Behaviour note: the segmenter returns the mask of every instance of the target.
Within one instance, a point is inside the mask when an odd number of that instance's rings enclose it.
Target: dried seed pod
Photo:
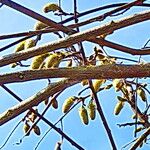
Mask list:
[[[137,128],[134,132],[136,133],[141,131],[145,128],[142,127]]]
[[[49,26],[39,21],[35,23],[37,24],[34,25],[34,30],[40,30],[45,28]]]
[[[115,115],[118,115],[121,111],[124,105],[124,102],[120,101],[119,100],[115,107],[114,112]]]
[[[49,101],[49,98],[48,98],[44,100],[44,104],[47,105]]]
[[[40,66],[46,58],[47,57],[50,55],[47,53],[40,55],[34,57],[33,59],[30,67],[32,68],[30,69],[39,69]]]
[[[62,61],[62,56],[55,53],[51,55],[46,59],[45,66],[47,68],[54,68],[59,66],[61,59]]]
[[[31,123],[32,122],[34,122],[36,120],[37,116],[33,111],[30,116]],[[35,110],[38,114],[38,110],[36,109]]]
[[[33,128],[34,133],[38,135],[40,135],[41,134],[40,129],[36,124]]]
[[[139,146],[141,148],[143,146],[143,142],[141,142]]]
[[[132,119],[136,119],[136,114],[133,114],[131,117]]]
[[[97,92],[98,92],[101,85],[107,81],[104,79],[99,79],[101,80],[97,80],[93,81],[93,87],[96,93]]]
[[[25,49],[26,49],[36,46],[37,41],[33,39],[29,39],[25,41]]]
[[[52,104],[53,108],[57,109],[58,107],[58,101],[56,99],[52,99]]]
[[[79,115],[81,120],[83,124],[88,125],[89,122],[88,115],[86,108],[83,106],[82,105],[79,109]]]
[[[98,60],[102,60],[106,58],[105,57],[102,53],[98,53],[97,56]]]
[[[17,52],[21,51],[25,49],[25,41],[23,41],[18,44],[17,45],[15,49],[15,52]]]
[[[23,127],[23,130],[25,134],[27,133],[30,128],[30,126],[26,121]],[[30,133],[27,134],[27,135],[28,136]]]
[[[12,68],[15,68],[18,64],[17,63],[14,63],[10,64],[11,69]]]
[[[81,83],[83,86],[88,85],[88,80],[84,79],[86,80],[82,80]]]
[[[67,63],[67,67],[71,67],[72,65],[72,60],[69,60]]]
[[[110,84],[108,86],[107,84],[104,88],[105,90],[108,89],[109,89],[114,85]]]
[[[62,143],[61,142],[57,142],[55,146],[54,150],[61,150],[61,145]]]
[[[29,110],[26,115],[28,117],[33,113],[31,112],[33,111]]]
[[[43,8],[43,12],[47,13],[51,11],[55,12],[56,11],[60,11],[61,9],[57,4],[53,3],[47,3]]]
[[[128,100],[119,96],[117,96],[117,98],[119,101],[126,102]]]
[[[76,99],[75,97],[69,97],[69,98],[65,100],[62,107],[62,111],[63,113],[67,113],[71,107],[74,103]]]
[[[88,113],[91,120],[94,120],[96,116],[96,105],[94,101],[92,100],[91,100],[88,105]]]
[[[138,87],[137,92],[137,93],[144,102],[147,100],[146,94],[144,90],[140,87]]]
[[[114,79],[113,81],[113,85],[115,89],[116,93],[117,91],[118,93],[119,89],[120,91],[123,85],[123,81],[120,79]]]

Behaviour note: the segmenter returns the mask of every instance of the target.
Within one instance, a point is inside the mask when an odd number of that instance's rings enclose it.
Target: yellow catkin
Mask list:
[[[53,54],[48,57],[47,58],[45,63],[45,67],[48,68],[54,68],[58,67],[62,59],[62,56],[57,54],[58,53],[55,53]]]
[[[113,85],[115,89],[116,93],[117,91],[118,93],[119,89],[120,91],[123,85],[123,81],[120,79],[114,79],[113,81]]]
[[[40,30],[45,28],[49,26],[39,21],[35,23],[37,24],[34,25],[34,30]]]
[[[93,87],[96,93],[97,92],[98,92],[99,89],[102,84],[106,82],[106,80],[104,79],[101,79],[93,81]]]
[[[53,3],[47,3],[43,8],[43,12],[47,13],[51,11],[53,11],[53,12],[61,10],[61,9],[57,4]]]
[[[40,129],[36,124],[33,129],[33,130],[36,135],[40,135],[41,134]]]
[[[137,91],[137,93],[144,102],[147,100],[146,94],[144,90],[142,88],[138,88]]]
[[[18,44],[17,45],[15,49],[15,52],[17,52],[21,51],[25,49],[25,41],[23,41]]]
[[[62,107],[62,111],[63,113],[67,113],[71,107],[74,103],[75,101],[75,97],[69,97],[69,98],[65,100]]]
[[[32,39],[28,39],[27,41],[26,39],[25,45],[25,49],[26,49],[36,46],[36,40]]]
[[[26,122],[23,127],[23,130],[25,134],[27,133],[30,128],[30,125]],[[29,134],[28,133],[28,135],[29,135]]]
[[[82,105],[79,109],[79,115],[81,120],[83,124],[88,125],[89,122],[88,115],[86,108],[83,106]]]
[[[30,66],[32,70],[33,69],[39,69],[39,68],[43,62],[46,58],[47,57],[50,55],[47,53],[44,54],[40,55],[34,57],[32,61]]]
[[[115,115],[118,115],[121,111],[124,105],[124,102],[120,101],[119,100],[115,107],[114,112]]]
[[[96,116],[96,105],[94,101],[93,100],[89,102],[88,107],[88,113],[91,120],[94,120]]]

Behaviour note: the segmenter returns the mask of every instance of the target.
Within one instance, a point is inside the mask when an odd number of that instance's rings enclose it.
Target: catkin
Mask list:
[[[61,9],[57,4],[53,3],[47,3],[43,8],[43,12],[47,13],[51,11],[53,11],[53,12],[61,10]]]
[[[69,97],[69,98],[65,100],[62,107],[62,111],[63,113],[67,113],[71,107],[74,103],[75,101],[75,97]]]
[[[89,122],[88,115],[86,108],[83,106],[82,105],[79,109],[79,115],[81,120],[83,124],[88,125]]]
[[[35,23],[37,24],[34,25],[34,30],[40,30],[45,28],[49,26],[39,21]]]
[[[96,116],[96,105],[94,101],[92,100],[91,100],[88,105],[88,113],[91,120],[94,120]]]
[[[40,66],[46,58],[46,57],[50,55],[47,53],[44,54],[40,55],[34,57],[30,66],[32,70],[33,69],[39,69]]]
[[[95,92],[98,92],[99,89],[102,84],[106,82],[106,80],[104,79],[101,79],[93,81],[93,87]]]
[[[36,42],[37,44],[36,40],[32,39],[28,39],[27,41],[26,39],[25,45],[25,49],[26,49],[36,46]]]
[[[124,105],[124,102],[120,101],[119,100],[115,107],[114,112],[115,115],[118,115],[121,111]]]
[[[146,94],[144,90],[143,89],[139,87],[137,90],[137,93],[144,102],[147,100]]]
[[[18,44],[17,45],[15,49],[15,52],[17,52],[21,51],[25,49],[25,41],[23,41]]]
[[[53,53],[55,54],[51,54],[46,60],[45,65],[46,68],[54,68],[58,67],[62,59],[62,56],[57,54],[58,53]]]

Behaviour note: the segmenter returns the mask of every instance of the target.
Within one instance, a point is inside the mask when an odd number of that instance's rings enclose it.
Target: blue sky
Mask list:
[[[83,125],[80,120],[78,114],[78,110],[79,104],[64,120],[64,132],[68,134],[72,138],[87,150],[91,150],[102,149],[107,150],[111,149],[111,147],[101,120],[97,113],[96,120],[90,122],[88,126]],[[113,112],[115,105],[117,102],[116,98],[117,92],[116,94],[112,88],[112,90],[101,92],[98,95],[101,104],[105,115],[112,131],[115,140],[119,149],[125,144],[133,140],[133,127],[120,128],[116,125],[117,123],[130,122],[131,120],[132,113],[127,104],[119,116],[114,116]],[[5,6],[0,9],[0,35],[32,30],[36,20],[33,19]],[[149,31],[149,27],[150,21],[149,21],[116,31],[113,35],[109,35],[107,39],[127,46],[135,48],[139,48],[143,47],[144,43],[148,40],[150,35]],[[32,81],[25,83],[20,83],[10,84],[7,86],[11,89],[23,99],[25,99],[31,96],[45,87],[47,82],[44,80],[39,81]],[[40,138],[33,133],[28,137],[24,139],[22,144],[18,145],[14,145],[23,135],[22,128],[23,124],[21,124],[11,138],[8,143],[3,150],[10,150],[8,149],[20,150],[33,149]],[[55,110],[51,107],[45,116],[47,118],[54,123],[62,115],[61,108],[64,100],[70,96],[77,95],[78,93],[84,87],[80,84],[74,86],[67,90],[58,97],[59,105],[59,109]],[[23,1],[19,0],[14,0],[22,5],[27,7],[51,19],[59,22],[60,18],[55,16],[51,13],[45,15],[41,10],[44,5],[49,2],[57,2],[57,0],[42,0],[34,2],[30,0]],[[83,0],[78,1],[78,5],[79,13],[89,9],[108,4],[113,3],[118,3],[118,0],[102,0],[104,1],[96,0],[91,1]],[[0,89],[0,98],[1,100],[0,113],[13,106],[18,103],[14,98],[1,88]],[[52,130],[41,144],[39,150],[47,149],[52,150],[54,147],[56,142],[59,141],[60,137],[56,132]],[[18,117],[12,120],[4,125],[0,127],[0,143],[2,144],[4,140],[16,124],[24,115],[24,113]],[[108,48],[105,49],[109,55],[131,58],[136,60],[139,57],[118,52]],[[62,1],[62,6],[65,11],[73,12],[72,2],[71,0]],[[150,8],[133,8],[123,15],[120,16],[125,18],[125,16],[145,10],[147,10]],[[45,36],[39,43],[39,45],[57,39],[57,37],[53,35],[49,36]],[[85,42],[84,47],[86,50],[86,54],[89,55],[95,45],[90,43]],[[62,150],[76,150],[73,146],[65,140],[62,146]],[[20,68],[11,69],[10,66],[7,66],[0,69],[2,73],[6,72],[10,72],[20,70]],[[41,137],[48,128],[48,126],[42,121],[37,125],[39,125],[42,130]],[[15,39],[11,39],[9,40],[4,40],[0,41],[0,48],[6,45],[10,42],[17,40]],[[80,18],[79,20],[83,20],[91,17],[97,15],[104,13],[104,11],[96,13]],[[12,47],[0,53],[3,55],[13,52],[15,47]],[[102,23],[94,23],[94,24],[81,28],[81,30],[87,29],[96,25],[100,25]],[[146,150],[150,149],[150,145],[146,145],[140,150]],[[115,19],[120,18],[120,17],[114,17],[112,18],[108,17],[105,22]],[[149,56],[144,56],[142,57],[145,61],[149,61]],[[43,104],[40,104],[39,109],[41,112],[43,109]],[[145,81],[150,83],[148,79],[143,81]],[[130,2],[128,1],[119,1],[122,2]]]

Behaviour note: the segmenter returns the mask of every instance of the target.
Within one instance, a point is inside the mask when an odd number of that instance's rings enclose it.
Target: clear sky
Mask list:
[[[64,126],[64,132],[68,134],[72,138],[87,150],[110,150],[111,147],[101,120],[98,114],[97,115],[96,120],[90,122],[88,126],[83,125],[80,120],[78,113],[78,106],[63,120]],[[105,115],[112,131],[114,138],[119,150],[125,144],[129,142],[134,139],[133,134],[133,127],[120,128],[116,125],[119,123],[131,122],[132,112],[126,104],[119,116],[114,116],[113,112],[115,105],[117,102],[116,95],[119,93],[115,93],[114,89],[110,90],[101,92],[98,95],[101,104]],[[37,21],[10,8],[3,6],[0,10],[0,35],[13,33],[33,30],[34,24]],[[127,28],[116,31],[113,35],[109,35],[107,39],[127,46],[135,48],[139,48],[143,47],[144,43],[148,40],[150,35],[149,30],[150,20]],[[42,133],[40,137],[39,137],[32,133],[29,137],[25,138],[20,145],[15,145],[23,135],[22,128],[23,124],[21,124],[11,138],[8,143],[2,150],[19,150],[34,149],[36,144],[48,128],[48,127],[42,120],[39,124]],[[46,86],[46,80],[42,80],[40,81],[32,81],[25,83],[21,83],[9,84],[8,87],[12,90],[19,96],[23,99],[25,99],[31,96]],[[55,110],[51,107],[47,113],[46,113],[45,117],[54,123],[62,115],[61,108],[64,100],[70,96],[77,95],[80,90],[84,87],[80,84],[74,86],[69,89],[65,90],[58,98],[59,104],[59,109]],[[57,0],[43,0],[35,1],[27,0],[23,1],[19,0],[14,1],[45,16],[59,23],[60,17],[52,15],[54,13],[44,14],[41,10],[44,5],[49,2],[57,2]],[[114,3],[125,2],[129,2],[129,0],[120,1],[118,0],[95,0],[91,1],[85,0],[78,0],[78,11],[80,12],[101,6]],[[53,150],[56,142],[60,140],[61,137],[54,131],[52,130],[46,137],[43,141],[39,147],[39,150]],[[0,88],[0,101],[1,99],[0,108],[0,113],[13,106],[18,103],[12,96],[7,93],[4,89]],[[23,114],[18,117],[12,120],[4,125],[0,127],[0,145],[6,140],[5,139],[12,129],[17,123],[25,114]],[[127,16],[144,10],[148,10],[150,8],[137,8],[137,7],[130,10],[124,14],[118,17],[108,17],[105,22]],[[131,58],[137,61],[138,57],[137,56],[131,57],[131,55],[126,54],[118,52],[108,48],[105,49],[109,55]],[[73,6],[72,4],[73,0],[62,0],[62,8],[67,12],[73,12]],[[46,36],[38,43],[43,44],[57,39],[57,37],[51,34],[51,36]],[[95,45],[90,43],[85,42],[84,47],[88,56],[91,53]],[[62,147],[63,150],[75,150],[74,146],[71,145],[68,141],[64,140]],[[18,67],[13,69],[8,66],[5,67],[1,68],[1,73],[16,71],[21,69]],[[82,17],[78,20],[84,20],[97,15],[104,13],[106,11],[102,11],[86,16]],[[2,47],[13,41],[17,39],[12,39],[8,40],[0,40],[0,47]],[[2,52],[1,51],[1,56],[13,52],[15,47],[12,47]],[[98,22],[88,26],[81,28],[82,31],[97,25],[103,24]],[[150,149],[150,146],[145,144],[140,150],[146,150]],[[40,103],[39,110],[42,111],[45,105]],[[149,56],[144,56],[141,58],[147,61],[149,60]],[[150,83],[148,78],[146,81],[146,82]],[[23,70],[28,68],[20,68]],[[26,63],[29,64],[30,60]],[[150,98],[148,94],[148,99]]]

